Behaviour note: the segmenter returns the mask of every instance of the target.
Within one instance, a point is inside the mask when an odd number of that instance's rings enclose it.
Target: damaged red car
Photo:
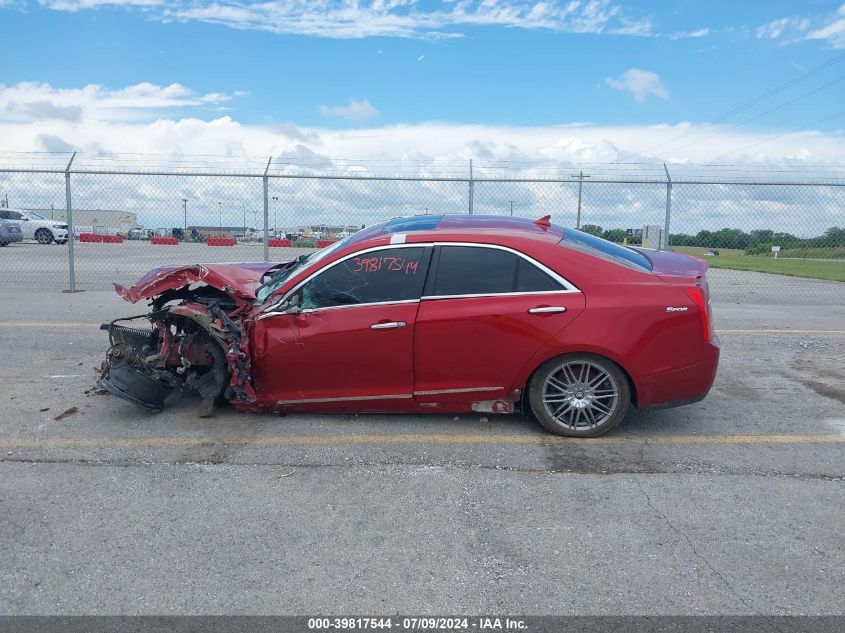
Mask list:
[[[600,436],[620,423],[629,407],[673,406],[702,400],[713,384],[719,358],[706,279],[707,263],[687,255],[622,246],[541,220],[479,215],[427,215],[395,219],[368,227],[320,251],[281,263],[216,264],[166,267],[153,270],[130,288],[115,288],[130,303],[149,300],[149,312],[104,324],[111,342],[100,383],[112,393],[147,409],[160,410],[171,391],[192,389],[200,394],[205,414],[226,400],[239,411],[288,412],[474,412],[531,414],[552,433],[580,437]]]

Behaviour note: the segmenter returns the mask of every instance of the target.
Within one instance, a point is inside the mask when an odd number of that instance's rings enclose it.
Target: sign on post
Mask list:
[[[775,254],[774,256],[776,260],[778,257],[778,253],[780,252],[781,248],[780,246],[774,245],[771,247],[771,251]]]

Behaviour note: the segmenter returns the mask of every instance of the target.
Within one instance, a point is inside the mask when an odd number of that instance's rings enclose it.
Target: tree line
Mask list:
[[[845,228],[831,227],[819,236],[807,238],[798,237],[789,233],[772,231],[767,229],[757,229],[746,232],[740,229],[725,228],[715,231],[703,230],[694,235],[681,233],[670,234],[670,245],[675,246],[690,246],[710,248],[725,248],[745,250],[749,254],[760,254],[770,252],[773,245],[780,246],[783,250],[805,248],[830,248],[845,247]],[[586,224],[580,228],[585,232],[620,244],[627,238],[628,244],[641,244],[641,236],[629,236],[625,230],[616,228],[604,230],[600,225]]]

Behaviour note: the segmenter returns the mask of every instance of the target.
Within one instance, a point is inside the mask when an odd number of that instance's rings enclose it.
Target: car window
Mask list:
[[[490,248],[463,246],[442,246],[440,252],[436,275],[431,294],[437,296],[484,294],[497,294],[517,292],[539,292],[561,290],[565,289],[562,285],[532,263],[508,251]]]
[[[562,290],[566,289],[559,282],[533,264],[522,258],[518,258],[517,275],[515,286],[516,292],[540,292]]]
[[[644,255],[634,250],[575,229],[566,229],[561,244],[586,252],[592,255],[648,271],[652,271],[652,262]]]
[[[3,219],[16,220],[20,220],[23,216],[19,213],[14,211],[10,211],[6,210],[7,211],[0,211],[0,215]]]
[[[34,212],[29,212],[29,216],[34,219],[37,220],[42,221],[46,221],[46,218],[45,218],[39,214]]]
[[[436,278],[433,288],[433,295],[495,294],[513,292],[517,256],[510,252],[491,248],[458,246],[443,246],[440,250]]]
[[[352,305],[420,299],[426,273],[426,249],[422,247],[409,247],[378,250],[351,257],[333,265],[302,286],[300,305],[301,309],[315,309],[345,305]]]

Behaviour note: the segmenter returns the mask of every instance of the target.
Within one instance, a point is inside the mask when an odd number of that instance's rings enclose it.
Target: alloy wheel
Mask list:
[[[563,363],[548,375],[542,387],[542,401],[547,413],[559,424],[572,431],[597,429],[612,416],[618,405],[619,397],[619,386],[615,378],[598,364],[587,360],[571,360]]]

